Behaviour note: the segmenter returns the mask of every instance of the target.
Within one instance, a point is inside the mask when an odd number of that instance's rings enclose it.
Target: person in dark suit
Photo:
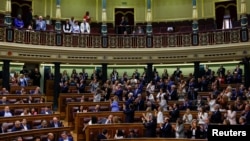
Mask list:
[[[44,110],[41,111],[41,114],[53,114],[53,112],[47,107],[45,107]]]
[[[123,104],[123,111],[125,115],[125,122],[128,123],[133,123],[134,121],[134,114],[135,112],[133,104],[130,104],[128,109],[125,104],[124,106]]]
[[[156,137],[156,130],[157,124],[156,119],[151,113],[148,115],[148,119],[142,118],[143,124],[146,129],[145,134],[144,136],[147,137]]]
[[[42,139],[42,141],[54,141],[54,134],[52,133],[48,133],[47,137]]]
[[[167,117],[165,117],[164,122],[164,124],[160,124],[160,136],[163,137],[167,138],[172,137],[172,126],[169,121],[169,118]]]
[[[210,119],[210,123],[222,123],[222,116],[220,111],[219,110],[219,105],[218,104],[214,106],[215,111],[213,111],[213,112]]]
[[[12,117],[13,115],[10,111],[9,106],[5,106],[4,111],[1,111],[0,113],[0,117]]]
[[[85,82],[84,80],[81,80],[79,85],[78,83],[77,86],[79,93],[84,93],[85,91],[85,85],[86,87]]]
[[[8,125],[8,123],[3,123],[1,124],[0,133],[7,133]]]
[[[69,136],[67,132],[65,131],[61,133],[61,137],[57,140],[60,141],[66,141],[64,140],[69,141],[73,141],[73,137]]]
[[[11,130],[12,132],[19,131],[23,130],[23,126],[22,126],[20,121],[18,120],[16,121],[15,122],[15,123],[12,129]]]
[[[104,118],[99,121],[98,123],[101,124],[109,124],[113,123],[113,115],[109,115],[108,118]]]
[[[194,87],[190,88],[190,91],[188,91],[188,99],[191,100],[197,100],[198,92],[194,90]]]
[[[141,94],[138,94],[137,97],[134,102],[135,106],[135,110],[140,111],[144,111],[145,109],[145,104],[143,99],[142,98]]]
[[[61,122],[59,121],[57,117],[53,117],[53,119],[50,123],[50,127],[56,127],[54,128],[62,127],[63,126]]]
[[[169,99],[170,100],[178,100],[178,95],[176,85],[172,85],[170,91],[169,90],[167,94]]]
[[[110,136],[108,133],[107,129],[103,129],[102,133],[98,135],[97,136],[97,141],[101,141],[109,138]]]
[[[246,104],[245,107],[244,112],[243,110],[242,116],[244,116],[246,121],[246,124],[250,125],[250,105],[248,104]]]
[[[8,102],[7,97],[3,96],[1,101],[0,102],[1,105],[5,105],[9,104],[9,100]]]
[[[30,130],[31,128],[31,127],[28,123],[27,125],[27,120],[25,119],[23,119],[21,125],[23,129],[23,130],[27,131],[25,130]]]
[[[176,102],[175,104],[174,102],[172,110],[170,108],[169,116],[170,114],[170,122],[176,122],[177,118],[179,118],[180,113],[179,110],[179,106]]]
[[[199,127],[198,123],[196,119],[194,119],[191,124],[188,130],[187,131],[187,138],[191,138],[200,139],[202,136],[201,130],[200,129],[200,125]]]

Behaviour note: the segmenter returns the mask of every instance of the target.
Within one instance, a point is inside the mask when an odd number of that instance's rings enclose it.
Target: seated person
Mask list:
[[[30,94],[41,94],[40,87],[36,87],[35,90],[30,90]]]
[[[22,86],[21,90],[16,90],[16,94],[21,94],[22,95],[26,94],[26,91]]]
[[[48,128],[49,127],[47,121],[46,120],[42,120],[41,124],[37,126],[37,129]]]
[[[121,129],[117,129],[119,130],[116,130],[116,135],[115,133],[114,139],[123,139],[124,138],[124,134],[122,130]]]
[[[5,95],[5,94],[9,94],[9,92],[6,88],[2,88],[2,91],[0,91],[0,94]]]
[[[41,112],[41,114],[53,114],[53,112],[47,107],[45,107]]]
[[[61,137],[57,140],[60,141],[73,141],[73,139],[71,135],[70,137],[66,131],[65,131],[61,133]]]
[[[47,30],[46,29],[46,22],[44,21],[42,16],[39,16],[38,20],[36,22],[36,30],[43,31]]]
[[[18,120],[16,121],[15,122],[15,123],[12,129],[11,130],[12,132],[19,131],[23,130],[23,126],[22,126],[20,121]]]
[[[24,27],[24,23],[20,14],[17,16],[18,17],[14,19],[14,24],[15,28],[20,29]]]
[[[8,123],[5,122],[1,124],[0,129],[0,133],[7,133],[8,127]]]
[[[28,108],[24,108],[23,113],[22,111],[21,116],[28,116],[32,114],[30,113]]]
[[[53,119],[50,123],[50,127],[56,127],[54,128],[62,127],[63,127],[63,126],[62,122],[59,121],[57,117],[53,117]]]
[[[23,119],[21,123],[21,125],[23,129],[23,130],[27,131],[25,130],[30,130],[31,128],[29,124],[28,124],[26,119]]]
[[[138,137],[138,134],[136,134],[134,129],[130,129],[129,131],[129,135],[128,133],[127,138],[134,138]]]
[[[18,98],[16,102],[14,103],[17,104],[24,104],[24,103],[23,99]]]
[[[53,133],[48,133],[46,138],[42,139],[42,141],[54,141],[54,137],[55,138]]]
[[[13,115],[10,111],[9,106],[5,106],[4,111],[1,111],[0,114],[0,118],[1,116],[4,117],[12,117]]]
[[[111,138],[110,137],[109,133],[108,135],[108,130],[107,129],[103,129],[102,133],[97,136],[97,141],[101,141],[107,139]]]
[[[0,102],[1,105],[4,105],[9,104],[9,100],[8,102],[7,97],[3,96]]]

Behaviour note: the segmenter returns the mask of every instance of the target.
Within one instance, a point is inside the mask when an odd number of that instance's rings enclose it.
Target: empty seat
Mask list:
[[[21,109],[15,109],[14,111],[14,115],[21,115],[21,113],[25,110]]]
[[[40,125],[42,121],[43,120],[34,120],[32,124],[33,127],[36,126]]]
[[[109,109],[110,111],[109,106],[100,106],[100,110],[103,111],[109,111]]]
[[[88,111],[94,111],[95,110],[95,106],[89,106],[88,109]]]

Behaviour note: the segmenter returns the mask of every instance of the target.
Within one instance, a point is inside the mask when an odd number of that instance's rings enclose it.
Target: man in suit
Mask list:
[[[108,118],[104,118],[99,121],[98,123],[101,124],[109,124],[113,123],[113,115],[109,115]]]
[[[157,124],[156,119],[151,113],[148,115],[148,119],[142,118],[143,124],[146,129],[145,133],[145,137],[156,137],[156,130]]]
[[[167,138],[171,137],[172,133],[172,126],[169,121],[169,118],[167,117],[165,117],[164,122],[164,124],[160,124],[160,130],[161,134],[160,132],[161,136],[160,134],[161,137],[166,137]]]
[[[132,104],[128,105],[128,109],[126,105],[123,105],[123,111],[125,115],[125,122],[128,123],[133,123],[134,121],[134,114],[135,112],[133,104],[131,103]]]
[[[41,114],[53,114],[53,112],[47,107],[45,107],[44,110],[41,111]]]
[[[222,116],[220,111],[219,110],[219,105],[218,104],[214,106],[215,111],[212,113],[210,120],[211,123],[222,123]]]
[[[0,130],[0,133],[7,133],[8,125],[8,123],[2,123]]]
[[[57,140],[60,141],[73,141],[73,137],[69,136],[67,132],[65,131],[61,133],[61,137]]]
[[[44,21],[42,16],[39,16],[39,18],[36,22],[36,30],[41,31],[45,31],[46,29],[46,25],[45,21]]]
[[[27,120],[25,119],[23,119],[21,125],[24,131],[25,130],[26,131],[31,129],[30,125],[28,123],[27,125]]]
[[[54,128],[62,127],[63,126],[61,122],[59,121],[57,117],[53,117],[53,119],[50,124],[50,127],[56,127]]]
[[[248,104],[245,105],[245,110],[243,111],[242,116],[244,116],[246,121],[246,124],[250,125],[250,105]]]
[[[47,137],[42,139],[42,141],[54,141],[54,134],[52,133],[48,133]]]
[[[140,111],[144,111],[145,109],[145,104],[143,99],[142,98],[141,94],[138,94],[138,95],[134,102],[135,108],[135,110]]]
[[[170,117],[170,121],[172,122],[176,122],[177,118],[179,118],[179,113],[180,115],[179,108],[179,107],[177,103],[174,103],[173,106],[172,111],[171,108],[169,113]]]
[[[188,90],[188,99],[191,100],[197,100],[198,92],[194,90],[194,87],[192,87],[191,87],[189,92]]]
[[[97,141],[101,141],[107,139],[109,139],[110,135],[108,133],[107,129],[103,129],[102,133],[98,135],[97,136]]]
[[[15,122],[14,126],[11,130],[12,132],[19,131],[23,130],[23,126],[22,126],[20,121],[18,120],[16,121]]]
[[[81,33],[84,34],[89,34],[90,32],[90,26],[88,22],[86,22],[86,19],[83,19],[83,21],[80,26]]]
[[[10,111],[9,106],[5,106],[5,107],[4,111],[1,111],[0,114],[0,118],[1,116],[4,117],[12,117],[13,116],[11,112]]]
[[[2,105],[10,104],[9,103],[7,99],[7,97],[3,96],[1,101],[0,102],[1,106]]]

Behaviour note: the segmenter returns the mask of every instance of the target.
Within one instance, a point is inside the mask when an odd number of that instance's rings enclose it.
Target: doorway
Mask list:
[[[130,30],[132,30],[134,23],[134,8],[115,8],[115,24],[116,28],[118,28],[121,22],[122,17],[124,16],[126,21],[127,21],[127,25],[130,25],[127,28],[127,32],[129,33],[133,32]],[[119,32],[119,31],[120,30],[116,31]]]
[[[224,15],[228,12],[229,12],[231,19],[232,23],[237,22],[237,4],[236,0],[232,0],[230,1],[220,2],[216,2],[215,5],[215,9],[216,19],[217,29],[222,29],[223,25],[223,23]]]
[[[30,23],[26,20],[31,17],[26,17],[30,15],[29,12],[30,14],[30,9],[32,9],[32,1],[30,0],[11,0],[11,10],[12,8],[11,15],[13,17],[18,17],[16,16],[21,15],[22,17],[22,19],[24,22],[26,28],[28,23],[29,24]]]

